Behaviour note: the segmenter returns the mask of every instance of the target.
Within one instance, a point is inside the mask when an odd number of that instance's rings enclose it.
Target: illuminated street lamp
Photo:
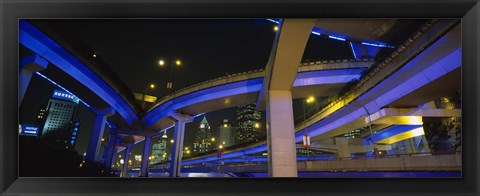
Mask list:
[[[171,62],[171,69],[169,81],[167,83],[166,88],[170,91],[173,87],[173,73],[174,65],[179,66],[182,64],[182,61],[179,59],[176,60]],[[165,61],[162,59],[161,60],[160,59],[158,63],[162,68],[165,64]]]
[[[274,26],[274,31],[278,31],[278,26]]]
[[[158,64],[163,67],[165,63],[163,60],[159,60]]]
[[[314,100],[316,104],[317,103],[315,97],[311,96],[306,99],[307,100],[302,101],[303,106],[304,120],[304,127],[305,133],[304,138],[308,138],[308,141],[309,141],[309,138],[310,138],[308,134],[306,122],[306,117],[305,106],[305,102],[307,102],[309,104],[314,102]],[[309,148],[310,144],[306,145],[303,145],[306,147],[307,151],[307,161],[309,158]],[[308,144],[309,143],[311,142],[308,142]]]
[[[215,138],[213,136],[211,139],[212,142],[215,142]]]
[[[173,145],[174,141],[173,138],[172,140],[171,138],[170,143],[172,143]]]
[[[150,89],[154,89],[155,88],[155,84],[154,83],[150,83],[150,84],[146,86],[145,91],[145,93],[143,95],[143,100],[146,104],[146,95],[148,92],[149,87]]]

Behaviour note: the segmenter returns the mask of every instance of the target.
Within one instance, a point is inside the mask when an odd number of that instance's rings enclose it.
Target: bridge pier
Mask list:
[[[105,152],[106,152],[105,154],[104,163],[103,163],[105,167],[110,169],[112,166],[113,161],[114,159],[115,151],[115,147],[119,144],[121,139],[117,134],[112,134],[111,132],[108,144],[106,147]]]
[[[268,167],[268,173],[269,177],[298,177],[297,171],[294,122],[293,116],[292,93],[292,88],[296,77],[306,44],[316,20],[312,19],[284,19],[279,25],[279,32],[276,36],[265,71],[265,75],[262,88],[257,103],[257,107],[260,111],[266,109],[267,119],[267,129]]]
[[[39,55],[35,54],[23,58],[23,59],[20,60],[19,81],[19,98],[18,102],[19,106],[22,103],[24,95],[27,89],[33,73],[46,69],[48,65],[48,61],[42,58]]]
[[[127,145],[125,149],[124,161],[124,165],[123,163],[122,168],[121,177],[125,177],[127,176],[128,168],[128,162],[130,154],[131,148],[132,148],[134,144],[130,144],[132,145]]]
[[[185,123],[192,122],[193,122],[193,117],[186,115],[180,114],[175,112],[171,112],[170,115],[175,121],[176,119],[174,130],[174,142],[172,148],[172,156],[170,164],[169,173],[169,177],[178,177],[180,176],[181,168],[181,162],[183,154],[184,133],[185,131]]]
[[[338,154],[337,153],[338,158],[346,158],[351,157],[351,153],[348,141],[349,138],[343,137],[336,137],[334,138],[335,142],[336,146],[337,146]]]
[[[142,156],[141,167],[141,171],[140,176],[144,177],[148,177],[148,169],[150,152],[151,150],[152,136],[146,136],[145,138],[143,151]]]
[[[295,143],[294,122],[293,115],[292,96],[290,91],[269,91],[267,96],[267,118],[268,126],[267,130],[268,150],[269,154],[268,159],[268,165],[269,163],[268,171],[270,177],[297,177],[296,147]]]
[[[107,108],[109,109],[101,110],[93,110],[93,111],[96,115],[92,131],[87,149],[85,160],[94,162],[98,161],[98,156],[101,144],[103,135],[107,117],[112,116],[115,112],[116,111],[112,108]]]

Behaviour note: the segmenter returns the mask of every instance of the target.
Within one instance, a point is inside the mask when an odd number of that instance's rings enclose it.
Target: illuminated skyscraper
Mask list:
[[[205,116],[204,117],[200,123],[199,127],[197,131],[193,146],[194,154],[202,153],[207,152],[211,150],[213,150],[213,148],[211,148],[212,142],[216,141],[212,141],[211,134],[211,129],[209,124]]]
[[[46,111],[47,116],[42,131],[41,136],[47,140],[55,144],[68,148],[73,147],[76,139],[76,134],[74,137],[73,134],[75,127],[78,131],[79,122],[78,124],[72,122],[76,112],[76,108],[79,100],[74,96],[64,91],[54,90],[52,97],[49,101],[47,106]]]
[[[239,106],[237,112],[236,118],[237,124],[236,131],[235,144],[239,144],[247,142],[258,141],[260,136],[261,131],[260,126],[261,128],[261,113],[257,111],[254,104],[249,104],[247,105]]]
[[[220,145],[221,145],[225,148],[226,147],[231,146],[235,144],[235,132],[234,128],[230,122],[228,122],[228,119],[224,119],[223,122],[219,123],[218,129],[217,146]]]
[[[152,148],[152,152],[151,154],[152,158],[150,163],[153,164],[155,164],[160,162],[163,160],[165,160],[166,155],[166,148],[168,137],[167,138],[167,133],[165,130],[164,133],[161,138],[162,139],[158,140],[158,143],[153,144]]]

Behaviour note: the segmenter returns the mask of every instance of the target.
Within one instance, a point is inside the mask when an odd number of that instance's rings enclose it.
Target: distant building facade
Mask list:
[[[75,115],[78,103],[78,98],[64,91],[58,90],[54,90],[52,97],[49,101],[43,115],[47,114],[46,115],[45,121],[42,127],[43,127],[40,137],[44,138],[44,139],[57,145],[63,146],[66,148],[70,148],[74,146],[76,139],[76,135],[78,130],[79,122],[75,123],[72,121]],[[42,109],[41,112],[37,119],[42,119]]]
[[[211,128],[205,116],[204,117],[200,123],[197,131],[195,139],[193,145],[193,154],[197,154],[207,152],[211,150],[213,150],[212,145],[213,140],[212,142]]]
[[[232,125],[228,120],[229,119],[224,119],[223,122],[219,123],[218,129],[217,146],[222,145],[223,148],[235,145],[235,129]]]
[[[249,104],[247,105],[239,106],[237,110],[236,117],[236,122],[237,124],[235,134],[235,143],[238,144],[255,141],[258,141],[261,135],[261,112],[257,111],[254,104]]]
[[[151,152],[152,158],[150,162],[152,164],[154,164],[162,162],[162,160],[165,160],[166,154],[167,139],[168,139],[166,132],[165,130],[164,133],[161,138],[162,139],[158,140],[158,143],[153,144],[152,149],[152,154]]]

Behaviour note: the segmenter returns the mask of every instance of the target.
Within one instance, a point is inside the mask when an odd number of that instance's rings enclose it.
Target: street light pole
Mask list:
[[[308,100],[303,100],[302,103],[303,107],[303,111],[304,115],[303,114],[304,118],[304,123],[305,135],[309,136],[308,135],[308,134],[306,122],[306,118],[305,107],[305,102]],[[309,150],[307,147],[306,151],[307,149],[307,162],[309,158]]]
[[[305,134],[308,139],[309,135],[308,137],[308,131],[306,123],[307,123],[306,120],[305,103],[305,102],[310,103],[314,101],[315,101],[316,105],[317,104],[316,99],[312,96],[309,97],[309,98],[302,101],[304,116],[304,124]],[[307,150],[307,162],[309,159],[309,153],[310,155],[309,150],[309,143],[306,148]]]
[[[176,61],[172,61],[171,64],[171,71],[170,75],[169,82],[167,82],[167,88],[169,92],[170,92],[173,87],[173,74],[174,64],[178,65],[178,67],[181,63],[181,61],[179,60],[174,60]]]
[[[143,95],[143,100],[142,100],[145,106],[146,106],[146,94],[148,93],[148,89],[149,87],[153,89],[154,87],[155,89],[155,85],[152,83],[148,85],[147,85],[145,89],[145,91]]]

